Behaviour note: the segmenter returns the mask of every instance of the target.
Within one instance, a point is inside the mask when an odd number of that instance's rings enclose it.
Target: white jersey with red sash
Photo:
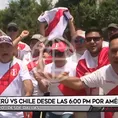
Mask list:
[[[59,74],[63,72],[69,72],[69,76],[75,76],[76,72],[76,63],[72,62],[68,60],[67,61],[67,62],[63,67],[57,68],[54,63],[52,63],[45,65],[44,72],[46,72],[58,75]],[[55,83],[51,83],[49,86],[50,97],[51,96],[63,96],[64,95],[63,92],[63,88],[62,90],[59,82],[54,82]],[[55,114],[59,114],[60,115],[64,114],[64,112],[52,112]],[[67,112],[70,114],[72,114],[72,112]],[[69,92],[70,91],[67,91],[67,95]],[[66,115],[66,112],[65,113]]]
[[[17,49],[18,47],[18,58],[22,60],[23,60],[23,62],[27,64],[27,63],[31,62],[32,58],[31,54],[31,50],[29,46],[25,43],[21,42],[19,42],[18,45]]]
[[[58,36],[61,37],[63,36],[64,31],[67,26],[68,20],[66,20],[72,18],[72,17],[69,12],[67,8],[63,7],[57,7],[59,8],[55,8],[49,11],[45,11],[44,13],[39,16],[38,20],[41,22],[47,22],[48,24],[48,26],[46,30],[46,38],[47,36],[49,40],[53,39],[53,38]]]
[[[72,62],[69,60],[67,60],[67,62],[63,67],[59,67],[61,68],[56,67],[54,63],[51,63],[45,66],[44,71],[50,73],[59,75],[57,74],[59,74],[63,72],[69,72],[70,77],[71,76],[75,76],[76,72],[76,63]],[[50,94],[53,95],[65,95],[63,93],[63,89],[61,89],[60,83],[56,82],[58,83],[54,83],[53,85],[53,82],[49,88],[50,90]],[[70,91],[67,91],[67,95],[68,93]]]
[[[31,76],[33,85],[34,87],[33,96],[42,95],[43,95],[45,94],[41,92],[39,88],[38,82],[35,80],[34,75],[34,74],[37,70],[37,68],[36,68],[38,64],[38,56],[37,58],[33,58],[33,60],[27,64],[27,66]]]
[[[97,87],[101,87],[103,90],[105,95],[118,95],[118,76],[115,72],[110,64],[106,66],[105,66],[90,74],[82,77],[80,78],[82,82],[83,80],[84,82],[87,86],[92,88]],[[106,113],[102,114],[102,118],[117,118],[118,116],[118,112],[104,112]],[[106,108],[107,111],[109,108]],[[114,108],[110,109],[113,110],[113,109]],[[118,111],[118,108],[117,109]]]
[[[23,81],[28,79],[32,79],[31,78],[29,74],[29,72],[27,68],[23,63],[22,61],[14,57],[12,61],[8,63],[0,63],[0,96],[22,96],[24,94],[23,85]],[[0,118],[22,118],[23,116],[23,112],[0,112]]]

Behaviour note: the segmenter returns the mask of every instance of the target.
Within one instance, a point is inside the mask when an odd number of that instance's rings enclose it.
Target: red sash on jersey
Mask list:
[[[52,56],[48,56],[45,60],[45,64],[53,63],[52,62]]]
[[[24,118],[32,118],[33,114],[33,112],[24,112]]]
[[[45,36],[49,36],[49,35],[54,28],[56,27],[60,20],[61,16],[63,16],[65,9],[59,9],[55,15],[55,16],[51,22],[50,23],[48,27],[45,32]],[[50,15],[51,15],[51,14],[50,13]]]
[[[109,64],[108,53],[109,48],[103,48],[99,54],[98,57],[98,67],[96,68],[88,68],[86,62],[90,61],[88,60],[86,60],[86,58],[79,60],[76,70],[76,76],[80,78],[80,77],[85,75],[85,73],[90,73],[104,66]],[[59,88],[64,95],[75,96],[80,95],[78,96],[82,95],[86,95],[86,90],[85,89],[81,90],[77,91],[79,90],[74,90],[67,87],[62,84],[61,85],[60,83]]]
[[[19,64],[17,63],[11,67],[3,76],[0,80],[0,93],[1,95],[4,91],[10,84],[17,76],[19,72],[20,68]]]
[[[37,66],[37,60],[35,60],[33,61],[28,63],[27,66],[28,70],[31,71],[33,71],[31,70]]]
[[[117,86],[111,90],[107,95],[118,95],[118,86]],[[105,116],[104,118],[113,118],[114,112],[106,112],[105,113],[104,117]],[[111,108],[112,111],[113,111],[114,108]],[[118,108],[115,108],[115,110],[118,110]],[[106,110],[108,109],[106,108],[105,108]]]
[[[25,45],[21,43],[18,43],[18,47],[21,51],[22,50],[25,48]]]

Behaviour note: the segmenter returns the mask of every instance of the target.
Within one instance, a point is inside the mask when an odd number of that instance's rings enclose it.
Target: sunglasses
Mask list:
[[[53,51],[51,53],[52,57],[54,55],[56,57],[63,57],[64,53],[65,52]]]
[[[76,43],[83,44],[85,41],[85,39],[81,37],[76,37],[78,38],[74,39],[74,43]]]
[[[13,32],[11,31],[17,32],[18,30],[18,29],[14,27],[11,27],[7,29],[9,32]]]
[[[100,38],[102,37],[87,37],[86,40],[87,42],[91,42],[93,40],[95,42],[96,42],[102,39]]]

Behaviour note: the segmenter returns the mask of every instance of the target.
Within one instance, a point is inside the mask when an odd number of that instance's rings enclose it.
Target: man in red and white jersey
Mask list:
[[[33,91],[33,85],[31,79],[31,75],[30,77],[29,72],[27,68],[23,63],[22,61],[18,59],[13,56],[14,54],[14,50],[12,40],[10,37],[6,36],[0,36],[0,96],[31,96]],[[23,118],[23,112],[2,112],[1,110],[0,115],[0,117],[3,118]]]
[[[67,59],[68,46],[67,45],[64,41],[59,41],[61,40],[57,37],[52,45],[51,49],[51,53],[53,60],[53,62],[49,64],[45,65],[44,72],[58,75],[59,74],[65,71],[68,72],[69,72],[70,77],[71,76],[75,76],[76,70],[76,63],[73,62]],[[63,93],[63,86],[59,84],[61,83],[55,81],[53,83],[52,81],[50,85],[49,83],[49,91],[51,96],[58,96],[69,95],[69,91],[67,91]],[[72,114],[74,113],[71,112],[48,112],[46,118],[62,118],[60,117],[67,118],[72,118]]]
[[[25,43],[20,41],[27,36],[28,36],[29,32],[27,31],[22,32],[20,35],[21,36],[18,36],[19,32],[19,29],[17,24],[13,22],[12,22],[8,24],[7,29],[7,35],[10,36],[13,41],[13,44],[15,40],[19,42],[16,43],[17,47],[16,45],[18,52],[18,53],[17,57],[22,60],[25,62],[23,63],[27,63],[32,60],[31,51],[30,47]]]
[[[34,34],[31,39],[30,42],[30,47],[32,51],[31,53],[33,58],[32,57],[32,61],[27,64],[28,69],[32,78],[33,85],[34,87],[33,96],[45,96],[43,95],[47,94],[48,90],[47,89],[47,82],[38,81],[36,80],[37,76],[37,74],[36,74],[38,70],[42,70],[43,72],[44,68],[45,63],[46,65],[44,58],[43,59],[44,55],[44,47],[45,49],[44,43],[46,40],[46,38],[39,34]],[[41,112],[39,111],[35,111],[37,112],[33,112],[33,114],[32,118],[39,118],[41,114]],[[42,118],[45,118],[45,112],[42,113]]]
[[[76,70],[76,76],[79,77],[84,76],[86,74],[91,73],[100,68],[104,66],[109,64],[108,53],[108,46],[107,48],[104,41],[103,43],[102,31],[100,29],[96,28],[89,28],[85,33],[85,41],[86,49],[87,49],[84,53],[82,57],[79,59],[78,64]],[[96,95],[103,94],[103,90],[100,88],[94,88],[92,89],[86,89],[84,92],[84,89],[80,91],[78,91],[78,95]],[[98,118],[100,117],[99,115],[101,114],[94,112],[96,113],[91,112],[90,113],[86,113],[88,114],[88,118],[94,118],[94,117]]]
[[[87,73],[90,73],[103,66],[109,64],[108,53],[108,48],[102,48],[102,41],[103,43],[101,32],[97,29],[93,28],[91,29],[86,32],[86,36],[85,40],[86,46],[87,49],[83,55],[79,60],[76,71],[76,76],[79,77],[83,76]],[[89,96],[90,94],[88,90],[86,94],[86,90],[76,91],[71,89],[68,91],[72,91],[68,93],[70,93],[70,95],[86,95],[88,92]],[[98,95],[99,94],[98,92],[98,88],[95,92],[95,88],[94,90],[94,94]],[[65,91],[70,88],[66,87],[63,87],[63,88]]]
[[[84,53],[82,57],[80,59],[77,66],[76,71],[76,76],[79,77],[83,76],[88,73],[90,73],[104,66],[109,64],[108,53],[108,47],[103,47],[103,43],[102,32],[100,29],[95,28],[91,28],[87,30],[85,34],[85,44],[87,49]],[[88,90],[87,89],[87,94],[90,95],[95,95],[102,94],[100,90],[102,89],[94,88],[94,89]]]

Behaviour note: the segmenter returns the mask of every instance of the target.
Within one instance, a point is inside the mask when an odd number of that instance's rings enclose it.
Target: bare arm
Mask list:
[[[50,73],[44,73],[40,72],[39,74],[40,74],[42,78],[41,79],[45,78],[49,80],[49,79],[53,79],[56,78],[54,79],[58,81],[59,79],[60,83],[61,83],[70,88],[77,90],[83,89],[87,87],[84,83],[85,82],[82,82],[79,78],[75,77],[69,77],[67,72],[66,74],[66,72],[59,75],[53,75]]]
[[[43,78],[41,81],[41,77],[38,73],[34,73],[34,76],[37,81],[38,81],[39,89],[44,93],[48,91],[48,81],[47,80],[43,80]]]
[[[21,40],[29,35],[29,32],[26,30],[22,31],[22,32],[19,37],[16,38],[13,42],[13,46],[16,47],[17,45]]]
[[[78,90],[82,89],[87,88],[87,87],[84,82],[82,82],[79,78],[75,77],[69,77],[68,79],[61,81],[61,83],[68,87],[73,89]]]
[[[23,83],[25,91],[25,96],[31,96],[33,92],[33,85],[31,80],[24,80]]]
[[[74,35],[76,31],[75,28],[73,21],[73,19],[70,19],[68,23],[70,31],[71,37],[71,39]]]
[[[16,38],[13,42],[13,46],[16,47],[17,47],[17,44],[20,43],[18,42],[22,40],[22,37],[20,36]]]
[[[44,66],[45,66],[43,58],[43,51],[40,51],[40,53],[38,63],[37,70],[45,71],[44,70]]]
[[[103,71],[99,71],[100,69],[90,74],[84,76],[80,78],[75,77],[71,77],[65,76],[65,78],[62,82],[61,80],[61,83],[70,88],[77,90],[83,89],[88,87],[91,88],[98,87],[102,87],[103,79],[101,79],[102,77],[101,76],[101,72]],[[61,77],[61,78],[64,77],[64,73]]]
[[[103,86],[102,82],[103,84],[103,80],[101,74],[102,70],[101,72],[99,68],[98,70],[88,75],[84,76],[80,78],[76,77],[70,77],[68,72],[65,72],[58,75],[53,75],[50,73],[46,73],[40,72],[40,75],[44,78],[49,79],[47,80],[53,79],[58,81],[68,87],[73,89],[78,90],[86,88],[102,87]]]
[[[39,89],[44,93],[48,92],[48,83],[45,81],[38,81]]]
[[[45,28],[47,24],[46,22],[40,22],[40,25],[39,30],[41,35],[45,36]]]

